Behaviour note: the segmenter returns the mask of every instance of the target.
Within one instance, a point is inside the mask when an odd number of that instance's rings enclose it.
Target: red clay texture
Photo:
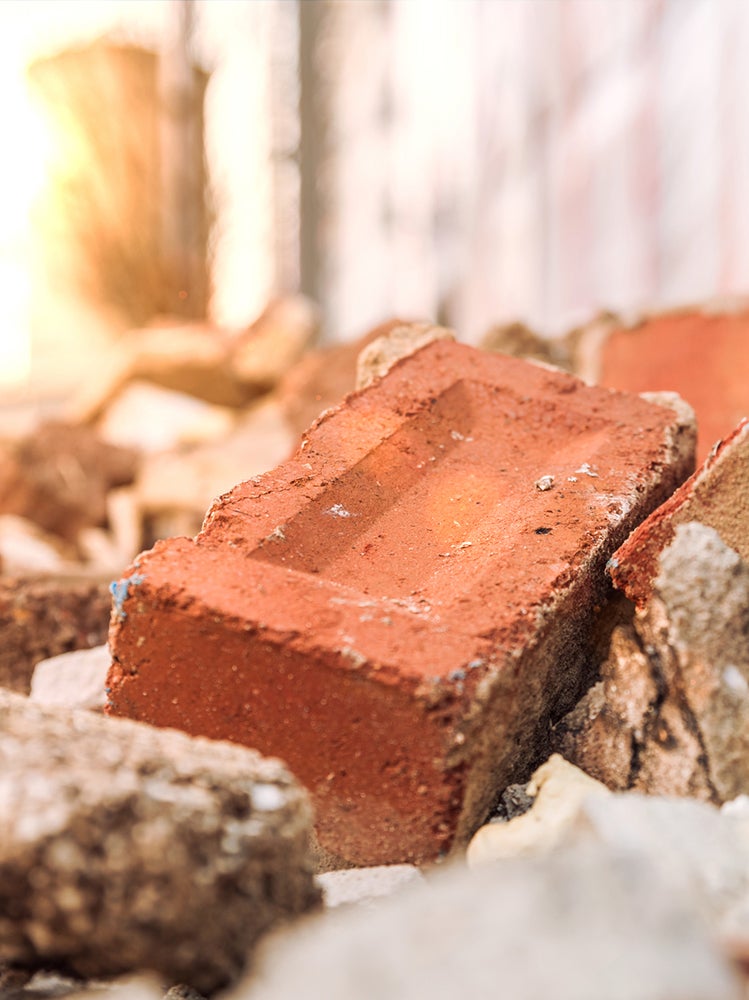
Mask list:
[[[698,521],[716,530],[726,544],[738,552],[746,562],[749,558],[749,420],[744,419],[727,438],[718,442],[699,470],[641,524],[615,553],[610,561],[608,569],[614,584],[641,607],[648,601],[660,569],[660,554],[672,542],[677,525],[692,521]]]
[[[141,556],[115,591],[109,712],[202,735],[230,739],[284,759],[314,796],[319,846],[330,858],[362,865],[435,859],[466,842],[501,790],[541,752],[550,721],[569,709],[587,678],[586,644],[597,612],[608,591],[605,561],[628,534],[693,468],[694,432],[672,408],[584,384],[571,375],[441,340],[398,362],[382,380],[351,396],[312,425],[296,455],[274,471],[241,484],[214,502],[196,539],[168,539]]]
[[[749,411],[749,313],[713,315],[697,310],[649,318],[636,328],[616,330],[607,337],[600,348],[598,379],[599,384],[631,392],[671,390],[679,393],[695,410],[698,428],[697,460],[702,463],[717,441],[728,434]]]

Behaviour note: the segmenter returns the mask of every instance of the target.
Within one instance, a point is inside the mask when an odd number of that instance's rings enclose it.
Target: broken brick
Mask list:
[[[139,558],[118,586],[111,633],[110,712],[250,745],[284,759],[314,797],[319,845],[331,857],[366,865],[434,859],[465,843],[486,815],[500,791],[541,757],[550,721],[569,709],[590,678],[589,640],[597,612],[608,594],[605,561],[632,528],[688,475],[693,463],[694,429],[672,408],[585,384],[570,375],[440,340],[399,361],[386,376],[313,424],[296,455],[277,469],[234,488],[214,503],[197,538],[164,540]],[[534,485],[543,475],[554,476],[553,488],[543,492]]]
[[[745,560],[749,560],[749,419],[743,419],[731,434],[717,444],[700,469],[640,525],[614,554],[608,567],[613,583],[641,607],[652,593],[654,579],[658,575],[661,552],[672,542],[677,525],[696,520],[715,529],[726,544],[736,550]]]
[[[698,427],[697,460],[702,463],[717,441],[726,435],[749,411],[749,312],[744,304],[743,309],[721,312],[707,308],[683,310],[648,317],[631,327],[616,323],[609,317],[578,344],[578,366],[583,366],[588,377],[602,385],[629,392],[676,391],[695,409]]]

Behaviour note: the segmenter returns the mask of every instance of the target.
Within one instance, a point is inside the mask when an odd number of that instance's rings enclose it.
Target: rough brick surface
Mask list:
[[[717,445],[698,471],[641,524],[615,553],[608,567],[614,584],[641,606],[649,599],[658,572],[661,553],[672,542],[676,526],[691,521],[697,521],[715,529],[726,544],[736,550],[744,560],[749,561],[749,420],[743,419],[733,432]]]
[[[647,318],[632,329],[625,328],[611,329],[612,322],[602,337],[594,330],[587,347],[584,338],[579,348],[595,355],[585,364],[588,371],[600,384],[632,392],[671,390],[679,393],[695,409],[698,426],[698,461],[702,461],[709,453],[716,441],[728,434],[741,418],[749,414],[749,311],[725,312],[692,309]]]
[[[583,384],[571,376],[442,340],[397,363],[387,376],[314,424],[296,456],[273,472],[242,484],[215,502],[197,539],[171,539],[140,557],[119,586],[111,638],[110,711],[200,734],[237,740],[282,757],[311,791],[315,800],[318,838],[325,852],[363,865],[432,859],[465,842],[487,813],[496,795],[541,753],[550,718],[570,708],[590,670],[585,651],[597,607],[608,592],[604,567],[613,548],[690,472],[695,434],[670,408]]]
[[[28,694],[34,665],[41,660],[66,652],[100,645],[106,641],[109,624],[111,600],[108,584],[60,578],[44,578],[34,579],[0,578],[0,686]]]
[[[321,895],[313,880],[309,850],[310,812],[307,796],[278,760],[263,759],[244,747],[206,741],[92,713],[37,706],[20,696],[0,691],[0,961],[29,968],[62,968],[84,976],[106,976],[139,969],[154,969],[170,979],[207,992],[227,983],[242,969],[257,938],[272,926],[315,905]]]

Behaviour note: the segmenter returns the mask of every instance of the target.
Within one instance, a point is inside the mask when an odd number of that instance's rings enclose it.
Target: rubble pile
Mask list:
[[[294,997],[555,996],[577,1000],[741,1000],[749,985],[749,433],[741,338],[747,312],[693,309],[627,324],[608,314],[554,342],[518,324],[490,331],[479,350],[430,324],[390,321],[350,345],[318,349],[316,307],[296,297],[274,303],[249,330],[231,334],[206,327],[153,327],[122,341],[102,379],[30,435],[0,432],[0,1000],[45,1000],[54,996],[258,1000]],[[685,340],[705,347],[700,392],[678,346]],[[725,393],[711,378],[736,376]]]

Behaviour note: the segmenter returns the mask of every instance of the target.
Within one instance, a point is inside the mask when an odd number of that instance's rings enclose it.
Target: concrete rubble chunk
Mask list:
[[[573,823],[581,803],[590,795],[610,795],[608,787],[565,760],[558,754],[553,754],[532,776],[526,788],[528,794],[533,800],[530,809],[508,821],[494,820],[481,827],[475,834],[467,848],[467,860],[470,867],[505,858],[534,856],[546,853],[559,843],[568,827]]]
[[[82,528],[106,524],[107,515],[106,499],[109,489],[133,482],[137,469],[137,457],[134,451],[105,443],[89,428],[76,426],[59,421],[49,421],[36,428],[32,434],[18,441],[0,444],[0,512],[25,517],[74,545]]]
[[[525,359],[539,362],[568,370],[572,370],[572,359],[570,353],[570,346],[566,338],[551,338],[539,334],[521,322],[513,322],[492,327],[482,338],[479,346],[485,350],[498,352]]]
[[[249,328],[234,339],[231,351],[231,369],[242,384],[258,393],[266,392],[274,387],[288,370],[314,342],[320,332],[321,316],[319,307],[311,300],[301,295],[295,295],[280,298],[270,303]]]
[[[647,859],[666,877],[694,900],[713,930],[713,936],[731,947],[740,940],[749,945],[749,819],[745,811],[722,809],[691,799],[630,793],[612,795],[604,799],[589,798],[581,803],[574,822],[566,832],[565,843],[575,847],[635,852]]]
[[[410,323],[394,327],[366,346],[359,355],[357,365],[356,390],[362,390],[384,376],[396,362],[435,341],[442,340],[455,340],[454,331],[427,323]]]
[[[365,868],[344,869],[321,873],[316,879],[324,890],[325,905],[329,908],[354,904],[370,904],[373,900],[389,895],[423,879],[421,872],[415,865],[388,865]]]
[[[140,556],[119,583],[110,641],[114,662],[109,678],[110,712],[211,737],[237,740],[283,758],[312,794],[316,808],[316,833],[328,866],[420,863],[462,848],[495,804],[498,794],[544,756],[549,723],[571,707],[590,681],[591,645],[610,592],[604,569],[613,548],[688,474],[693,458],[693,431],[668,407],[584,385],[571,375],[440,339],[399,361],[385,376],[314,423],[296,454],[276,470],[239,485],[213,503],[197,539],[169,539]],[[554,475],[556,487],[544,493],[534,486],[540,475]]]
[[[310,1000],[381,1000],[384,996],[405,1000],[508,997],[517,1000],[634,1000],[739,1000],[742,991],[727,960],[718,951],[691,895],[660,872],[646,857],[589,844],[585,849],[556,852],[545,858],[497,862],[474,872],[456,866],[365,910],[347,910],[307,922],[267,942],[249,976],[227,995],[226,1000],[284,1000],[298,996]]]
[[[57,536],[43,530],[40,526],[30,519],[11,514],[0,514],[0,556],[2,573],[7,576],[22,576],[32,574],[45,574],[64,573],[76,565],[78,553],[75,547]]]
[[[559,723],[553,744],[570,759],[613,788],[632,788],[653,793],[686,795],[721,803],[749,790],[749,565],[710,527],[694,522],[676,526],[671,544],[665,548],[651,598],[636,614],[632,628],[615,631],[609,658],[603,665],[601,687],[590,692],[570,715]]]
[[[744,559],[749,561],[749,419],[744,419],[725,439],[719,442],[700,468],[656,510],[641,524],[614,554],[609,565],[609,571],[614,584],[640,606],[646,602],[652,590],[653,582],[658,572],[661,553],[672,541],[677,525],[692,521],[698,521],[715,529],[726,544],[736,550]]]
[[[98,434],[105,442],[149,453],[158,453],[224,437],[233,429],[237,412],[227,407],[209,403],[196,397],[138,380],[130,382],[110,401],[97,425]]]
[[[112,661],[108,646],[104,644],[90,649],[67,652],[41,661],[35,665],[31,681],[30,699],[41,704],[52,704],[82,709],[103,710],[106,703],[106,677]]]
[[[61,967],[87,978],[151,969],[172,982],[183,982],[206,993],[228,983],[240,972],[258,938],[273,925],[317,905],[320,893],[314,883],[309,854],[310,811],[306,794],[281,763],[234,745],[205,741],[91,713],[39,706],[17,695],[0,691],[0,961],[27,968]]]
[[[62,577],[0,577],[0,686],[25,694],[29,693],[34,666],[41,660],[72,650],[86,649],[106,642],[109,625],[111,604],[110,583]]]
[[[280,407],[271,397],[245,411],[237,420],[231,433],[219,441],[208,442],[170,454],[150,455],[144,459],[136,485],[135,500],[139,516],[146,525],[150,522],[157,524],[159,538],[182,533],[193,535],[199,530],[207,509],[214,499],[235,485],[238,468],[247,476],[259,474],[272,468],[289,455],[296,442]],[[180,517],[184,522],[184,530],[177,530]]]

